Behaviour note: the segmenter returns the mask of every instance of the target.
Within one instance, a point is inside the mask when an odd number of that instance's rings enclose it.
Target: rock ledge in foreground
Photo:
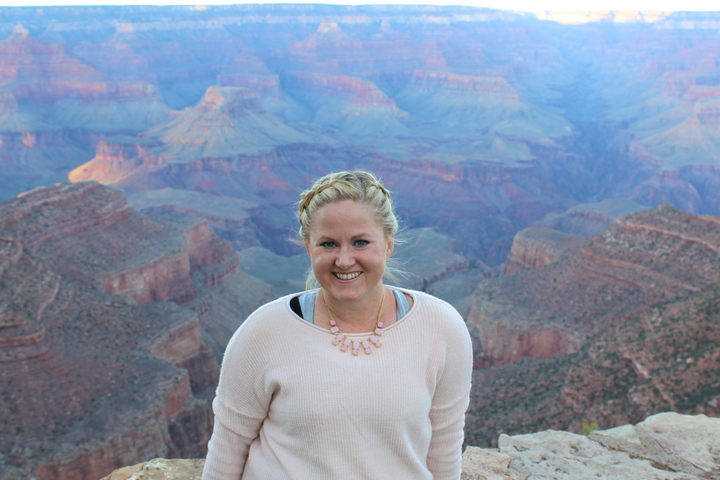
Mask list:
[[[710,418],[704,415],[691,416],[670,412],[654,415],[636,425],[627,425],[607,430],[594,432],[587,436],[561,431],[547,431],[531,434],[511,436],[501,435],[496,449],[483,449],[476,447],[468,447],[463,457],[463,469],[461,480],[616,480],[640,479],[651,480],[720,480],[720,418]],[[204,463],[203,459],[154,460],[118,470],[101,480],[200,480]]]

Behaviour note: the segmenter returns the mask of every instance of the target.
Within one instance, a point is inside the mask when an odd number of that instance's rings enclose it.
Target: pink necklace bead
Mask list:
[[[385,292],[383,289],[383,294],[378,311],[376,323],[373,332],[367,339],[360,341],[357,340],[353,341],[341,332],[336,320],[326,301],[324,292],[321,292],[324,305],[330,318],[330,332],[336,336],[332,341],[334,346],[340,345],[341,351],[345,352],[352,346],[351,352],[354,356],[358,356],[361,347],[366,354],[371,354],[372,350],[370,347],[371,342],[376,348],[380,348],[382,345],[379,338],[382,335],[384,323],[380,321],[385,297]]]

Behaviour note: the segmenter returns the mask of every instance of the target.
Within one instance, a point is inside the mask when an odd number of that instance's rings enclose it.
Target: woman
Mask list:
[[[393,251],[398,226],[388,191],[369,172],[333,173],[318,180],[311,189],[302,193],[298,208],[299,234],[311,260],[310,284],[320,285],[303,293],[280,298],[256,310],[241,326],[227,345],[214,404],[215,425],[203,476],[203,480],[228,479],[363,479],[384,480],[459,479],[464,416],[469,400],[472,352],[468,331],[460,315],[448,304],[427,294],[383,285],[387,261]]]

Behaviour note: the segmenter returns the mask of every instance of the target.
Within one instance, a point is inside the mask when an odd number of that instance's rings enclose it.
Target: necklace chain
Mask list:
[[[341,345],[341,351],[346,352],[352,345],[352,354],[358,356],[361,346],[366,354],[372,353],[370,346],[371,342],[376,348],[380,348],[382,345],[380,338],[382,336],[384,324],[380,320],[384,303],[385,295],[385,291],[383,288],[383,295],[381,300],[373,333],[366,339],[361,341],[348,338],[345,334],[340,331],[334,316],[327,303],[324,292],[321,292],[324,305],[330,318],[330,332],[336,335],[332,342],[334,346]]]

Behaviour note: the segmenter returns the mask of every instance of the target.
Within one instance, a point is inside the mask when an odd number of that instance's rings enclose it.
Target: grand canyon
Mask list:
[[[360,168],[375,172],[393,192],[405,238],[394,255],[408,274],[400,286],[427,291],[452,303],[463,314],[474,341],[475,378],[466,430],[467,445],[494,446],[499,435],[551,429],[582,433],[584,421],[594,420],[603,428],[638,422],[661,411],[720,416],[720,39],[720,12],[516,12],[467,7],[286,5],[238,5],[185,7],[0,7],[0,475],[1,479],[97,480],[115,469],[157,457],[203,457],[212,428],[211,403],[225,344],[246,316],[263,302],[304,288],[305,254],[294,242],[294,203],[315,177],[331,171]]]

